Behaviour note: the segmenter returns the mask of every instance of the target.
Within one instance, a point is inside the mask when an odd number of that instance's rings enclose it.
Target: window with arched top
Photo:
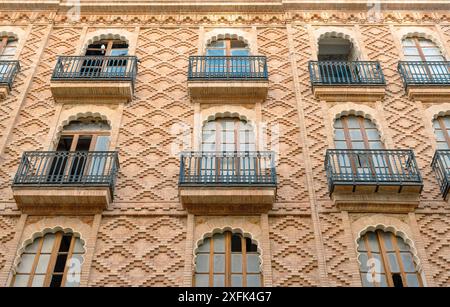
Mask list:
[[[71,233],[65,233],[61,231],[54,233],[48,233],[41,237],[37,238],[24,249],[12,280],[11,286],[16,287],[74,287],[79,286],[80,281],[81,265],[83,261],[84,248],[82,240]]]
[[[91,43],[87,48],[85,54],[86,56],[83,61],[80,72],[82,75],[86,75],[90,77],[95,76],[101,77],[104,74],[110,76],[120,76],[126,74],[127,66],[130,62],[127,56],[128,54],[128,43],[122,40],[108,39],[104,39]],[[107,57],[107,59],[103,59],[103,57]]]
[[[229,152],[240,151],[255,151],[255,137],[253,128],[251,124],[244,120],[230,117],[231,118],[219,118],[205,123],[202,130],[202,151],[225,151]]]
[[[370,120],[361,116],[348,115],[350,116],[343,116],[335,120],[334,125],[334,141],[337,149],[382,149],[383,145],[376,125]]]
[[[433,124],[437,145],[437,149],[443,149],[445,150],[450,149],[450,116],[440,116],[433,120]]]
[[[390,232],[379,230],[368,232],[358,239],[358,261],[360,265],[360,272],[363,286],[368,287],[418,287],[423,286],[422,280],[417,268],[411,249],[400,236],[397,236]]]
[[[402,44],[404,56],[406,61],[422,61],[426,62],[435,61],[444,61],[445,59],[441,52],[439,48],[432,40],[420,37],[408,37],[403,40]]]
[[[207,46],[206,51],[206,56],[246,56],[250,55],[250,50],[248,44],[240,40],[234,39],[221,39],[210,42]]]
[[[63,182],[71,183],[103,180],[103,175],[109,172],[111,165],[111,159],[104,153],[108,151],[110,143],[110,126],[108,122],[98,117],[87,116],[73,120],[63,127],[56,148],[56,153],[48,166],[46,166],[47,182]]]
[[[243,236],[242,234],[227,231],[223,233],[215,234],[210,238],[204,239],[202,244],[198,246],[196,252],[194,284],[197,287],[257,287],[262,286],[262,278],[260,270],[260,258],[257,245],[249,238]]]
[[[1,37],[0,38],[0,60],[3,61],[13,60],[14,59],[17,48],[17,44],[18,42],[16,38],[5,36]]]

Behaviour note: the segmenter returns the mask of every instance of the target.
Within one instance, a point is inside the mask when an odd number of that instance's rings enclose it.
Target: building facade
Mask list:
[[[0,286],[450,286],[450,209],[447,193],[450,188],[450,51],[450,5],[444,1],[293,1],[278,0],[246,1],[139,1],[15,1],[1,1],[0,24]]]

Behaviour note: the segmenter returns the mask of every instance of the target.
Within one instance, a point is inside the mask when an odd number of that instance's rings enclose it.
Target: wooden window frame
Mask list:
[[[450,148],[450,136],[448,132],[448,129],[450,129],[450,127],[447,128],[443,120],[444,116],[440,116],[435,119],[434,120],[438,123],[441,130],[444,136],[446,144],[447,144],[448,148]],[[436,135],[435,134],[436,140],[436,141],[438,144]],[[433,129],[436,130],[436,128]],[[436,134],[436,131],[435,132]]]
[[[247,287],[247,275],[260,275],[260,286],[264,285],[263,280],[263,275],[261,271],[258,273],[247,273],[247,251],[246,240],[249,239],[238,233],[233,233],[230,231],[226,231],[220,234],[224,235],[225,252],[214,252],[214,240],[212,236],[208,238],[210,243],[209,252],[209,262],[208,266],[209,270],[208,273],[200,273],[194,272],[193,277],[193,285],[195,288],[195,278],[196,274],[204,275],[208,275],[209,281],[208,287],[214,287],[214,275],[224,275],[224,287],[232,287],[231,280],[232,273],[239,274],[239,273],[232,272],[231,265],[231,255],[236,253],[242,255],[242,287]],[[214,273],[214,254],[225,254],[225,268],[224,273]],[[233,235],[238,235],[241,239],[241,252],[231,252],[231,241]]]
[[[48,287],[51,285],[52,277],[55,275],[62,275],[62,279],[60,287],[64,287],[66,282],[69,266],[68,268],[67,261],[73,257],[76,240],[80,239],[71,233],[65,233],[61,231],[57,231],[59,232],[53,233],[55,236],[49,261],[47,265],[47,270],[44,276],[45,276],[43,287]],[[34,258],[30,274],[14,274],[10,286],[14,286],[15,280],[17,275],[28,275],[28,280],[27,287],[31,287],[36,273],[36,269],[39,262],[45,237],[47,234],[34,240],[39,240],[38,247],[36,253],[34,253]],[[54,271],[58,255],[68,254],[67,255],[65,266],[63,273],[55,273]],[[72,236],[71,237],[70,245],[67,252],[59,252],[61,242],[63,237],[68,235]],[[25,253],[20,256],[22,257]],[[34,243],[33,241],[30,245]]]
[[[379,248],[379,252],[386,279],[387,287],[394,287],[393,274],[400,274],[402,281],[403,287],[408,287],[406,275],[403,262],[401,258],[400,251],[397,241],[398,236],[396,236],[391,232],[389,232],[378,229],[378,230],[372,232],[375,234],[377,243]],[[391,236],[391,240],[393,247],[399,267],[400,273],[394,272],[396,273],[391,272],[388,258],[386,244],[382,234],[386,233]],[[367,232],[360,238],[359,244],[364,244],[368,259],[372,258],[372,252],[369,241]],[[415,274],[417,275],[418,282],[420,287],[423,287],[423,282],[419,273],[416,270]],[[361,278],[365,278],[364,274],[360,270]],[[379,283],[373,283],[376,287],[380,287]],[[413,260],[414,261],[411,251],[409,251]],[[410,272],[407,273],[411,274]]]

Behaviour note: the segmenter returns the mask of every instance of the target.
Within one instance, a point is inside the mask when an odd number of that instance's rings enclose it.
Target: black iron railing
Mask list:
[[[61,151],[49,151],[45,152],[31,151],[23,154],[18,170],[13,181],[13,185],[66,186],[109,186],[112,196],[117,174],[119,168],[118,153],[114,151],[110,152],[104,151],[79,151],[75,152]]]
[[[133,56],[59,56],[55,68],[52,75],[52,80],[87,80],[122,81],[130,81],[134,84],[138,70],[137,65],[137,57]]]
[[[324,85],[359,85],[363,86],[372,85],[377,86],[386,84],[380,63],[376,61],[356,61],[352,62],[342,61],[310,61],[309,64],[310,79],[313,86]]]
[[[325,165],[330,193],[332,193],[336,185],[350,185],[354,186],[361,185],[397,185],[401,186],[408,185],[417,185],[422,186],[422,179],[412,150],[358,150],[336,149],[328,149],[326,152]]]
[[[402,61],[398,63],[398,70],[403,80],[404,84],[406,88],[411,85],[435,85],[440,86],[445,85],[450,86],[450,61],[435,61],[431,62],[411,61]]]
[[[189,59],[188,76],[188,80],[234,80],[267,80],[268,76],[267,61],[265,56],[190,56]]]
[[[450,150],[436,150],[435,154],[433,158],[431,166],[434,172],[439,184],[441,192],[445,200],[447,196],[450,189]]]
[[[13,82],[17,74],[20,70],[20,66],[19,61],[2,61],[4,60],[0,61],[0,84],[4,84],[8,86],[9,89],[13,88],[12,87]]]
[[[221,186],[276,186],[276,172],[274,156],[274,152],[183,152],[181,155],[180,168],[180,175],[179,182],[180,186],[196,186],[200,185]]]

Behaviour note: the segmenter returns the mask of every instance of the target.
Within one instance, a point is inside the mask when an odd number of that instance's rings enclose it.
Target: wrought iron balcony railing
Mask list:
[[[271,186],[275,187],[277,183],[274,156],[274,152],[183,152],[181,155],[179,184],[182,186]]]
[[[446,200],[448,194],[450,190],[450,150],[436,150],[435,154],[433,158],[431,166],[434,172],[439,184],[442,195]]]
[[[431,62],[411,61],[402,61],[398,63],[398,70],[403,80],[404,84],[406,88],[411,85],[435,85],[439,86],[446,85],[450,85],[450,61],[435,61]]]
[[[377,186],[386,185],[392,185],[401,187],[407,185],[422,186],[422,179],[412,150],[358,150],[336,149],[328,149],[326,152],[325,165],[330,193],[333,193],[335,185],[349,185],[354,187],[358,185],[373,185]]]
[[[386,84],[380,63],[376,61],[356,61],[352,62],[342,61],[310,61],[309,64],[310,79],[313,86],[328,85],[344,85],[365,86],[372,85],[377,86]]]
[[[93,152],[83,151],[72,152],[64,151],[49,151],[45,152],[31,151],[23,154],[18,170],[13,181],[13,185],[18,186],[30,185],[43,186],[105,186],[109,187],[112,195],[114,190],[115,182],[119,167],[118,154],[116,151],[91,151]]]
[[[212,81],[217,80],[235,80],[264,81],[268,79],[267,61],[265,56],[190,56],[189,59],[188,76],[188,80],[194,81],[197,80],[208,80]]]
[[[0,84],[4,84],[8,86],[9,90],[11,89],[15,77],[20,70],[20,66],[19,61],[0,61]]]
[[[138,70],[137,63],[137,57],[133,56],[59,56],[55,68],[52,75],[52,80],[73,80],[75,81],[84,80],[119,81],[130,81],[134,84]]]

